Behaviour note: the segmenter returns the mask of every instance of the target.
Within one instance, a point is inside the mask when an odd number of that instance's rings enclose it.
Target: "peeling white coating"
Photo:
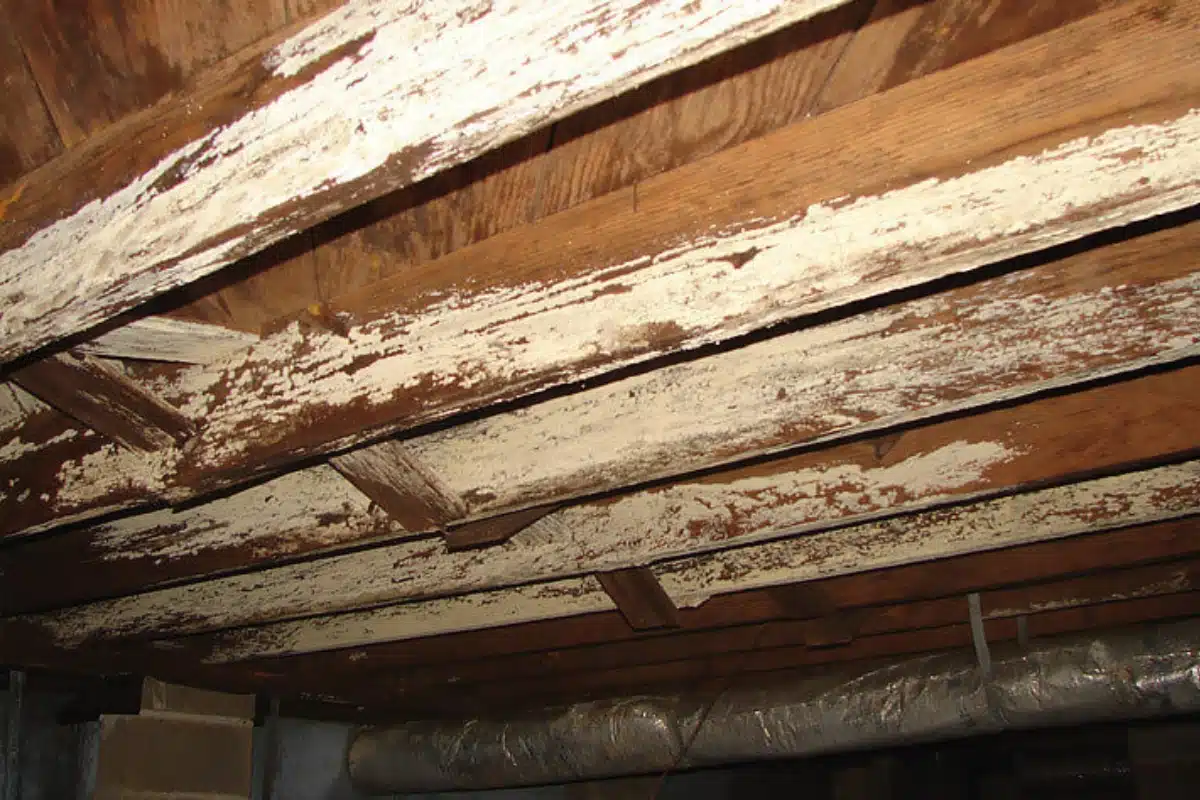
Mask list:
[[[616,500],[565,508],[535,522],[503,545],[476,551],[446,552],[440,541],[420,540],[252,573],[95,603],[45,616],[44,624],[67,642],[95,634],[156,630],[175,632],[240,624],[248,621],[350,609],[384,602],[454,594],[642,564],[658,559],[728,546],[732,534],[743,543],[929,505],[970,495],[984,473],[1018,454],[999,442],[953,442],[890,466],[866,468],[851,464],[801,468],[769,475],[689,483],[638,492]]]
[[[395,641],[612,610],[617,608],[595,578],[589,576],[488,592],[484,592],[387,607],[367,613],[358,613],[279,624],[270,631],[275,644],[257,643],[251,647],[235,641],[226,646],[216,648],[208,661],[219,663],[254,657],[333,649],[383,641]]]
[[[149,557],[156,563],[190,557],[203,552],[234,547],[244,547],[249,558],[278,557],[301,550],[307,551],[349,542],[361,543],[369,536],[401,536],[407,533],[329,466],[323,465],[288,474],[248,489],[192,508],[158,510],[99,525],[90,530],[90,546],[102,560],[142,559]]]
[[[5,432],[16,429],[33,415],[48,408],[44,403],[15,384],[9,383],[0,383],[0,432]]]
[[[416,5],[400,0],[356,0],[266,56],[267,66],[283,77],[313,66],[317,74],[261,107],[171,153],[125,187],[42,229],[21,246],[0,255],[0,359],[9,359],[52,340],[86,328],[149,297],[191,281],[297,230],[297,221],[283,221],[247,234],[236,231],[287,205],[385,171],[394,157],[411,163],[391,167],[390,189],[416,181],[638,84],[840,4],[846,0],[659,0],[650,4],[634,0],[497,0],[481,19],[477,0],[444,0]]]
[[[930,511],[911,517],[888,520],[749,547],[713,553],[653,567],[666,593],[681,607],[693,607],[716,595],[894,566],[1179,517],[1200,510],[1200,460],[1132,473],[988,501],[965,507]]]

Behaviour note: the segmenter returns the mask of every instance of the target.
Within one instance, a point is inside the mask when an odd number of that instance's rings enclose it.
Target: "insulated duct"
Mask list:
[[[1145,717],[1200,710],[1200,619],[1110,634],[1048,640],[1029,650],[996,651],[986,677],[971,654],[956,652],[917,657],[885,665],[758,686],[734,686],[717,696],[646,697],[574,705],[511,719],[446,722],[416,722],[359,732],[349,751],[349,770],[356,788],[373,794],[491,788],[586,780],[750,760],[798,756],[917,743],[1015,729]]]

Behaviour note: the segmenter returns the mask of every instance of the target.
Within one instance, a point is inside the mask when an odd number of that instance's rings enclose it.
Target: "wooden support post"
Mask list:
[[[408,530],[416,532],[443,528],[466,514],[466,504],[437,477],[412,456],[401,442],[391,440],[333,457],[329,462],[357,488]]]
[[[13,373],[12,378],[22,388],[98,432],[130,448],[152,451],[184,442],[194,431],[194,426],[187,417],[128,378],[115,366],[93,357],[77,353],[62,353],[34,362]]]
[[[651,570],[642,566],[597,574],[599,581],[631,627],[637,630],[680,626],[678,610],[664,590]]]

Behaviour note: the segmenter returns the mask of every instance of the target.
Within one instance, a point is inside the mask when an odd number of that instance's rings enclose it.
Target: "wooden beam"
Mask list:
[[[638,186],[638,211],[629,192],[619,192],[406,272],[403,279],[331,308],[360,316],[349,338],[290,328],[234,359],[185,373],[162,390],[207,419],[206,429],[178,468],[149,482],[182,496],[207,491],[287,462],[684,348],[737,335],[771,323],[921,283],[1191,203],[1196,185],[1200,114],[1191,112],[1200,80],[1190,49],[1198,3],[1190,0],[1155,18],[1124,6],[827,114]],[[86,509],[53,497],[30,510],[16,509],[5,518],[36,527]],[[950,147],[940,131],[958,132]],[[715,203],[711,187],[726,186]],[[459,492],[471,504],[484,497]]]
[[[821,613],[938,598],[1032,582],[1043,582],[1103,570],[1118,564],[1128,567],[1189,558],[1200,554],[1200,520],[1189,518],[1023,545],[789,585],[716,596],[700,606],[678,610],[682,628],[689,631],[723,629],[784,619],[806,619],[792,604],[779,605],[779,591],[808,586],[824,599]],[[347,680],[369,680],[374,674],[386,674],[407,684],[411,680],[443,680],[454,675],[463,680],[498,669],[526,677],[558,670],[563,649],[602,644],[611,653],[661,634],[633,632],[618,612],[603,612],[580,617],[548,620],[355,648],[244,662],[245,668],[281,679],[293,687],[336,685]],[[188,648],[211,649],[212,635],[201,635],[176,642]],[[473,654],[488,653],[491,666],[485,667]]]
[[[127,377],[117,365],[81,353],[61,353],[29,364],[12,374],[11,379],[27,391],[107,437],[128,447],[145,451],[155,451],[183,443],[194,433],[195,427],[189,418]]]
[[[95,619],[96,629],[116,636],[124,627],[180,630],[231,626],[278,616],[320,613],[646,564],[675,556],[770,539],[1000,493],[1084,473],[1193,454],[1200,445],[1200,430],[1190,423],[1200,416],[1200,365],[910,430],[898,438],[891,434],[560,509],[539,520],[505,544],[485,551],[447,552],[435,542],[419,539],[137,596],[63,614]],[[272,531],[270,517],[280,512],[253,497],[232,496],[188,511],[115,521],[94,533],[72,531],[75,551],[86,562],[66,585],[85,592],[91,580],[111,588],[119,580],[130,591],[155,581],[155,575],[197,575],[213,564],[192,554],[211,548],[210,558],[224,558],[228,569],[246,568],[246,551],[264,545],[252,531]],[[311,506],[281,539],[350,540],[359,528],[362,511],[343,518],[341,529],[303,533],[303,526],[319,519],[323,490],[320,483],[304,494]],[[20,584],[41,544],[37,541],[10,551]],[[71,563],[71,549],[42,551],[49,564]],[[756,563],[733,564],[726,577],[733,583]],[[798,552],[764,565],[804,561],[807,551],[802,543]],[[34,585],[22,590],[46,598],[46,589]],[[723,574],[717,562],[697,575]],[[667,588],[677,602],[689,587]],[[894,546],[921,544],[899,535]],[[258,490],[274,496],[273,481]]]
[[[656,0],[569,0],[565,3],[481,3],[476,0],[451,0],[415,9],[407,2],[353,0],[315,24],[270,37],[195,77],[194,89],[112,125],[36,172],[6,202],[6,227],[0,235],[0,361],[6,361],[96,324],[170,288],[187,283],[350,207],[453,166],[631,87],[846,2],[842,0],[788,0],[732,5],[716,0],[685,4]],[[470,90],[460,78],[471,74]]]
[[[909,601],[859,608],[844,614],[856,623],[855,635],[837,640],[813,641],[814,623],[822,623],[827,617],[791,619],[757,619],[733,626],[676,631],[555,650],[523,652],[506,657],[493,656],[406,670],[388,668],[388,685],[408,694],[468,690],[470,686],[513,682],[531,688],[538,680],[564,684],[574,675],[594,678],[602,673],[653,664],[706,659],[777,648],[803,646],[811,650],[844,646],[857,638],[969,623],[967,600],[959,595],[930,600]],[[1140,598],[1200,591],[1200,561],[1193,559],[1126,569],[1113,569],[1086,576],[1047,581],[1030,586],[1006,588],[982,594],[985,620],[993,620]],[[328,674],[325,691],[335,692],[383,673],[364,667],[361,660]],[[859,586],[871,580],[869,575],[853,576]],[[937,570],[938,564],[927,564],[926,571]],[[304,656],[289,660],[300,664]]]
[[[260,336],[215,325],[161,316],[153,316],[130,321],[77,346],[75,350],[89,355],[115,358],[173,362],[192,364],[208,364],[222,359],[257,342]]]
[[[414,458],[403,443],[391,440],[330,458],[330,464],[348,480],[409,531],[440,530],[467,514],[466,504],[434,474]]]
[[[679,626],[678,611],[651,571],[643,566],[600,573],[596,576],[605,591],[613,601],[633,630],[644,630],[658,628],[671,628]]]
[[[582,505],[584,511],[533,509],[466,526],[478,546],[481,529],[507,535],[515,528],[534,528],[491,554],[444,553],[438,543],[412,535],[328,467],[303,470],[191,509],[157,511],[36,539],[0,551],[7,593],[0,594],[0,613],[28,612],[124,594],[186,579],[279,564],[295,557],[376,541],[410,539],[409,545],[397,545],[392,560],[403,565],[401,583],[420,594],[476,586],[491,565],[505,581],[555,574],[586,550],[591,535],[594,555],[641,554],[640,564],[689,545],[691,528],[713,531],[708,541],[736,543],[739,536],[772,535],[801,527],[816,529],[879,513],[896,513],[936,501],[996,492],[1092,470],[1180,455],[1200,446],[1200,438],[1183,437],[1200,413],[1200,366],[1186,368],[915,429],[897,437],[893,433],[726,473],[669,490],[665,487]],[[731,527],[719,512],[727,501],[744,510],[768,509],[775,496],[756,491],[774,480],[793,482],[803,492],[774,516],[746,517]],[[672,523],[655,516],[654,508],[675,498],[692,510]],[[610,524],[636,505],[637,496],[650,504],[617,529],[630,528],[629,543]],[[444,539],[451,552],[465,543],[453,528]],[[47,569],[69,578],[52,584],[40,580]],[[650,542],[644,534],[667,526],[660,542]],[[706,511],[692,499],[715,500],[715,511]],[[374,570],[360,553],[361,571]],[[596,515],[585,523],[570,515]]]

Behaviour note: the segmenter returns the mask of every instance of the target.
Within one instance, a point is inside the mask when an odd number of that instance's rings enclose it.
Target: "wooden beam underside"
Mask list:
[[[353,206],[446,169],[622,91],[841,4],[847,0],[792,0],[739,4],[710,0],[683,4],[666,0],[572,0],[548,3],[448,0],[415,8],[399,0],[352,0],[316,24],[267,39],[199,75],[194,90],[111,126],[19,182],[0,203],[6,224],[0,236],[0,363],[103,322],[173,287],[185,284]]]
[[[502,235],[438,261],[387,290],[386,282],[347,308],[365,316],[351,337],[292,327],[229,359],[155,383],[157,393],[206,424],[186,452],[166,453],[153,470],[127,463],[99,440],[54,440],[37,469],[36,445],[20,447],[24,468],[2,468],[6,530],[28,532],[147,501],[193,497],[304,457],[680,349],[982,265],[1192,202],[1200,171],[1194,161],[1200,116],[1189,110],[1200,80],[1200,69],[1177,51],[1190,51],[1193,7],[1186,3],[1163,21],[1136,14],[1124,6],[815,118],[778,134],[662,177],[638,189],[640,211],[631,215],[620,192],[526,229],[519,240]],[[699,217],[676,213],[688,186],[709,187],[718,173],[746,197],[697,198]],[[514,510],[509,502],[490,500],[503,484],[462,487],[472,515]],[[592,227],[597,215],[622,227],[622,237],[571,237],[572,226]],[[934,118],[962,133],[953,156],[922,120]],[[546,284],[546,269],[582,261],[587,269],[567,280]],[[1080,53],[1067,70],[1039,70],[1038,59],[1060,58],[1064,48]],[[771,175],[779,187],[737,188],[740,174]],[[844,129],[854,129],[863,153],[846,152]],[[833,162],[853,168],[834,185],[828,177]],[[443,276],[471,274],[471,283],[447,287]],[[579,241],[579,257],[562,253],[562,242]],[[982,109],[964,101],[982,96],[995,102]],[[874,135],[866,120],[889,119]],[[659,196],[664,214],[648,213]],[[12,437],[34,443],[18,426]],[[685,229],[700,219],[703,235]],[[677,218],[684,230],[662,230]],[[738,232],[713,238],[711,228]],[[880,185],[903,185],[878,195]]]
[[[106,673],[143,670],[227,689],[318,695],[410,716],[573,700],[971,644],[966,594],[979,591],[989,639],[1016,638],[1018,616],[1035,636],[1200,614],[1200,305],[1200,64],[1194,57],[1200,0],[1147,13],[1144,0],[1106,0],[1033,36],[819,114],[445,254],[280,318],[260,335],[152,316],[48,359],[25,361],[0,394],[0,660]],[[836,63],[876,40],[863,31],[827,42],[829,64],[813,80],[840,92]],[[55,198],[22,185],[0,212],[25,225]],[[320,212],[283,221],[301,227],[377,191],[331,186]],[[48,378],[79,364],[92,367],[104,403]],[[419,174],[390,162],[379,190]],[[278,231],[269,223],[240,233],[265,244]],[[75,308],[48,342],[79,327]],[[173,363],[114,365],[99,356]],[[479,139],[437,166],[470,157]],[[337,68],[340,49],[311,78]]]

